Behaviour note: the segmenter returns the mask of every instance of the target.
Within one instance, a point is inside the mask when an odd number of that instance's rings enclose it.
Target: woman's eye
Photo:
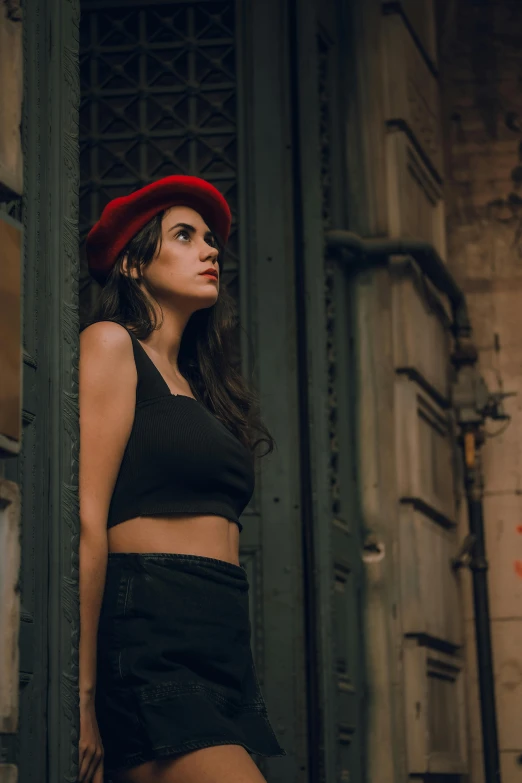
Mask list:
[[[189,233],[185,230],[180,230],[177,235],[177,238],[183,237],[187,239],[190,239]]]

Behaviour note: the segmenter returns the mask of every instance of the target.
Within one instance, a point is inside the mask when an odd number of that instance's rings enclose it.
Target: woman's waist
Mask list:
[[[170,515],[136,517],[117,524],[108,530],[108,544],[109,552],[116,553],[165,553],[194,555],[212,558],[239,565],[239,529],[237,524],[223,517],[197,514],[176,514]]]

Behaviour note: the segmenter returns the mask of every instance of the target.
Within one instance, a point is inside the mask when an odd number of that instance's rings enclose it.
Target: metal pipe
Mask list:
[[[486,783],[501,783],[500,765],[494,684],[493,660],[487,576],[488,564],[486,557],[483,512],[483,481],[478,443],[483,442],[474,430],[470,429],[464,432],[462,443],[465,468],[465,482],[468,510],[469,532],[473,542],[470,551],[469,567],[472,573],[477,662],[479,683],[485,779]]]
[[[326,231],[326,243],[329,250],[341,254],[344,262],[354,268],[365,266],[386,266],[390,255],[404,255],[411,256],[425,275],[436,288],[448,297],[452,307],[454,326],[460,336],[469,335],[471,331],[465,296],[438,253],[430,243],[422,240],[403,238],[363,238],[352,232],[341,230]]]

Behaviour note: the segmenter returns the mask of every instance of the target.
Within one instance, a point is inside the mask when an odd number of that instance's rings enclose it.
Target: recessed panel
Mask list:
[[[456,509],[455,480],[459,456],[454,437],[452,420],[448,411],[441,408],[430,395],[418,383],[403,376],[397,376],[395,383],[396,419],[396,462],[399,498],[401,502],[411,503],[447,526],[455,525]]]
[[[386,147],[389,228],[390,236],[424,240],[432,244],[442,258],[446,257],[444,206],[440,186],[406,134],[401,130],[390,129],[387,134]]]
[[[402,16],[398,14],[390,14],[383,17],[384,48],[388,66],[385,72],[386,108],[386,118],[387,122],[405,123],[420,149],[440,179],[443,167],[442,156],[439,84],[438,80],[430,68]],[[424,0],[416,0],[416,5],[422,5]]]
[[[408,771],[410,775],[443,774],[464,774],[467,769],[466,734],[464,708],[464,697],[463,664],[460,656],[445,654],[435,649],[420,645],[414,640],[406,640],[404,646],[404,672]]]
[[[449,397],[450,357],[450,321],[442,301],[428,289],[408,261],[394,261],[392,266],[393,330],[394,363],[396,370],[420,378],[427,388],[432,388],[434,393],[446,402]]]
[[[426,636],[456,647],[462,643],[463,631],[461,624],[459,590],[456,574],[452,567],[452,559],[456,556],[458,545],[455,532],[445,527],[408,504],[401,507],[399,521],[399,566],[400,570],[402,633]]]
[[[0,366],[2,370],[0,376],[0,456],[5,456],[11,453],[18,453],[20,447],[21,431],[21,382],[22,360],[21,335],[21,283],[22,237],[21,227],[5,215],[0,218],[0,266],[1,270],[0,281]]]

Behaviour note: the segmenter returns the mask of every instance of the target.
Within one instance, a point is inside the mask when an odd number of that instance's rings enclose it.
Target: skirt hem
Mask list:
[[[171,756],[176,757],[201,749],[226,745],[232,745],[241,746],[251,754],[266,757],[283,757],[287,755],[285,750],[280,747],[280,752],[273,752],[256,750],[245,743],[240,741],[216,739],[209,739],[190,743],[190,742],[183,743],[181,746],[163,746],[153,749],[148,752],[130,755],[126,758],[125,762],[115,767],[105,767],[104,771],[109,775],[118,773],[147,762],[163,760]]]

